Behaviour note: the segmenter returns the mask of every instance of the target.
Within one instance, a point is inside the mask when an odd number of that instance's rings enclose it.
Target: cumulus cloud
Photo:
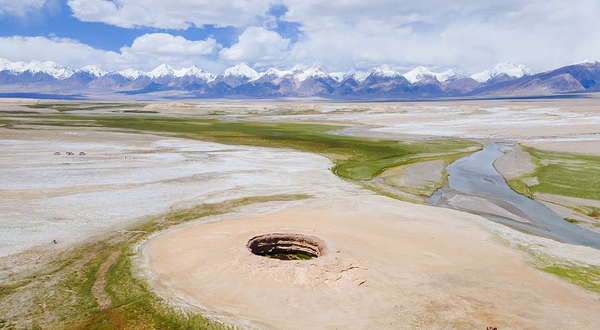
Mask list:
[[[47,0],[0,0],[0,15],[5,14],[17,16],[21,17],[29,12],[41,9],[45,4]]]
[[[15,61],[49,60],[64,64],[69,64],[75,66],[83,66],[88,64],[101,63],[113,63],[118,62],[119,53],[94,49],[93,47],[81,43],[75,40],[64,38],[31,37],[13,36],[11,37],[0,37],[0,57]]]
[[[408,69],[417,65],[424,65],[440,69],[454,67],[468,73],[484,69],[498,62],[511,61],[525,64],[539,71],[574,62],[586,58],[600,58],[600,3],[595,0],[576,0],[567,2],[560,0],[495,0],[483,1],[461,0],[411,0],[399,2],[395,0],[375,0],[371,1],[347,0],[343,2],[308,0],[282,0],[288,10],[281,19],[300,23],[301,38],[293,47],[289,57],[293,62],[320,62],[331,69],[346,70],[351,66],[366,67],[385,62]]]
[[[217,43],[215,39],[210,37],[205,40],[193,41],[188,40],[180,36],[175,36],[165,33],[153,33],[151,34],[146,34],[136,38],[130,47],[122,48],[122,51],[160,55],[205,55],[213,53],[217,47]]]
[[[129,45],[120,49],[116,58],[103,61],[113,66],[139,66],[142,70],[159,62],[195,63],[210,68],[220,68],[236,62],[248,62],[260,68],[273,65],[282,68],[298,64],[309,65],[320,63],[326,70],[337,71],[348,70],[352,68],[360,70],[384,63],[407,70],[421,64],[436,70],[454,68],[468,75],[488,68],[499,62],[523,63],[538,72],[586,59],[600,59],[600,3],[596,0],[492,0],[483,1],[463,0],[367,0],[243,0],[221,1],[195,0],[68,0],[75,17],[83,21],[99,22],[127,28],[144,27],[179,29],[209,25],[238,27],[241,32],[236,42],[228,48],[221,49],[218,39],[210,38],[199,41],[193,41],[163,33],[156,33],[140,36]],[[0,0],[4,11],[20,12],[27,2],[33,5],[44,0]],[[271,10],[275,6],[286,9],[284,14],[275,16]],[[292,22],[295,29],[285,30],[282,22]],[[3,46],[0,54],[13,51]],[[61,42],[61,48],[69,43]]]
[[[525,64],[538,71],[588,58],[600,58],[600,3],[596,0],[492,0],[484,1],[462,0],[370,0],[323,1],[319,0],[236,0],[230,1],[178,0],[68,0],[75,17],[85,21],[101,22],[123,27],[143,26],[176,29],[209,24],[245,28],[236,44],[219,52],[223,61],[245,61],[262,65],[284,65],[320,63],[330,70],[364,69],[384,62],[408,69],[417,65],[425,65],[437,69],[454,67],[467,73],[487,68],[498,62],[511,61]],[[298,23],[300,34],[294,38],[295,44],[277,34],[277,18],[268,12],[273,5],[286,7],[287,11],[279,20]]]
[[[248,27],[239,37],[237,43],[228,48],[224,48],[220,52],[221,59],[238,62],[246,62],[253,63],[257,66],[261,66],[277,64],[282,60],[282,56],[287,52],[291,41],[282,37],[276,32],[267,30],[262,27]]]
[[[179,36],[175,36],[165,33],[153,33],[143,35],[135,39],[130,46],[125,46],[120,49],[120,60],[124,66],[128,66],[144,70],[149,70],[163,63],[166,63],[176,67],[185,67],[193,65],[198,65],[208,69],[222,68],[223,65],[215,61],[216,51],[221,47],[214,38],[210,37],[204,40],[192,41]]]
[[[210,37],[205,40],[193,41],[181,37],[163,33],[156,33],[143,35],[135,39],[130,46],[123,46],[119,52],[100,50],[72,39],[58,38],[13,36],[14,37],[0,37],[0,57],[14,61],[49,60],[65,65],[80,67],[91,64],[96,64],[107,70],[118,70],[131,67],[143,70],[150,70],[163,63],[168,63],[179,68],[196,64],[209,69],[223,69],[223,64],[215,61],[213,56],[219,46],[215,39]]]
[[[83,21],[92,22],[100,22],[126,28],[139,27],[150,27],[172,29],[185,29],[191,26],[201,27],[207,25],[243,27],[254,24],[258,17],[265,14],[270,6],[271,0],[232,0],[222,1],[200,0],[107,0],[68,0],[68,4],[72,10],[75,17]]]

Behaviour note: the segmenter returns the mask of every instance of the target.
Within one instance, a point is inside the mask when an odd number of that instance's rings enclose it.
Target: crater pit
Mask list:
[[[248,250],[252,253],[259,256],[282,260],[310,260],[324,255],[326,251],[325,243],[319,238],[312,236],[290,233],[271,233],[253,237],[248,241],[247,246]]]

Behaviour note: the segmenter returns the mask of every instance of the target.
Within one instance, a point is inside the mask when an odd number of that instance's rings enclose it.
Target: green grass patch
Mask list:
[[[523,150],[527,152],[531,155],[532,161],[537,167],[535,170],[523,176],[507,181],[511,188],[518,192],[531,197],[536,193],[543,193],[596,200],[600,200],[600,156],[578,154],[572,153],[546,151],[529,147],[523,147]],[[531,186],[527,186],[522,179],[537,177],[539,184]]]
[[[0,299],[1,299],[5,296],[9,295],[13,293],[18,289],[24,286],[25,286],[31,282],[31,279],[26,279],[15,283],[0,285]]]
[[[570,223],[577,224],[582,223],[583,221],[571,218],[565,218],[564,220]]]
[[[587,216],[600,220],[600,208],[589,206],[581,206],[577,207],[572,207],[575,211],[579,212]]]
[[[596,266],[583,266],[572,263],[563,263],[547,266],[539,267],[537,268],[543,271],[558,276],[567,280],[588,290],[598,293],[600,293],[600,267]]]
[[[25,276],[17,274],[10,284],[3,285],[2,295],[0,295],[0,315],[13,315],[7,321],[7,329],[34,329],[37,325],[39,329],[74,329],[79,323],[82,318],[91,317],[99,312],[98,305],[91,291],[97,270],[105,259],[111,246],[104,243],[91,243],[59,253],[54,256],[46,256],[40,259],[42,265],[39,270]]]
[[[51,109],[62,112],[85,110],[114,109],[132,107],[140,108],[146,105],[145,104],[135,103],[100,103],[84,102],[68,103],[46,103],[28,104],[23,106],[33,109]]]
[[[600,266],[595,265],[581,264],[555,257],[548,256],[535,251],[531,248],[523,245],[519,245],[518,248],[529,254],[531,258],[530,263],[533,267],[539,270],[559,277],[593,292],[600,294]]]
[[[519,178],[507,179],[506,181],[509,186],[515,191],[530,198],[533,198],[533,194],[529,188],[529,186],[522,181],[521,180],[526,177],[517,177]]]
[[[14,110],[16,111],[0,111],[0,115],[28,115],[33,114],[38,112],[30,111],[18,111]]]
[[[157,111],[141,110],[124,110],[123,113],[131,113],[148,114],[155,114],[159,113]]]

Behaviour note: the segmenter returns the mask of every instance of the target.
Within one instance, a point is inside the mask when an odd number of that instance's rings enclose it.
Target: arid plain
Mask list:
[[[361,103],[247,101],[243,100],[158,103],[102,103],[37,100],[2,100],[0,113],[0,328],[102,328],[102,324],[119,324],[124,328],[160,328],[161,323],[218,328],[223,325],[264,329],[483,329],[490,325],[503,329],[595,329],[600,320],[600,191],[600,98],[586,96],[578,98],[523,100],[460,100],[443,102]],[[323,240],[324,248],[318,257],[308,260],[282,260],[255,255],[246,246],[251,237],[270,233],[298,233]],[[559,220],[537,219],[535,212],[541,207]],[[479,165],[489,172],[460,174]],[[477,153],[491,155],[477,160]]]

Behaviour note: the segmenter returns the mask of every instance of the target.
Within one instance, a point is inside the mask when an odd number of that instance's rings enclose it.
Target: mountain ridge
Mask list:
[[[385,63],[366,72],[355,71],[327,73],[318,64],[308,68],[297,65],[288,70],[271,68],[261,73],[243,63],[239,63],[220,74],[214,74],[196,66],[178,69],[163,64],[148,72],[131,69],[108,72],[93,64],[77,69],[48,61],[16,62],[0,59],[0,93],[53,93],[58,95],[69,92],[92,96],[96,94],[108,95],[112,94],[147,95],[158,98],[165,97],[175,98],[180,97],[260,97],[264,98],[295,97],[353,98],[421,98],[528,95],[547,95],[557,93],[588,92],[600,92],[600,62],[586,61],[535,74],[525,66],[508,63],[501,63],[488,70],[469,76],[462,75],[452,69],[441,72],[434,72],[421,66],[402,74]]]

